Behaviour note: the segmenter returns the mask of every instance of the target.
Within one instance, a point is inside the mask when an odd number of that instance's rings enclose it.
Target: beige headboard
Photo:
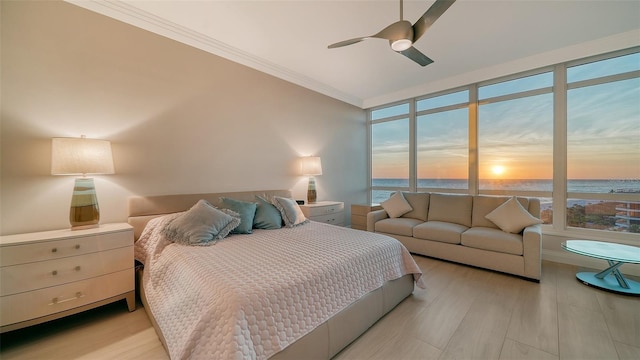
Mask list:
[[[205,199],[215,206],[219,206],[220,201],[220,197],[226,197],[244,201],[255,201],[256,194],[268,199],[273,196],[278,196],[292,198],[292,192],[289,190],[260,190],[258,191],[252,191],[198,194],[162,195],[156,196],[136,196],[128,198],[128,206],[129,210],[128,223],[133,226],[135,239],[138,239],[147,223],[152,219],[166,214],[185,211],[190,208],[201,199]]]

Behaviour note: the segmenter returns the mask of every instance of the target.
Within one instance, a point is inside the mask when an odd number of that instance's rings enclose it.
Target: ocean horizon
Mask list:
[[[640,179],[600,179],[596,180],[588,179],[569,179],[567,182],[567,191],[572,192],[595,193],[640,193]],[[481,190],[529,191],[540,191],[551,192],[553,189],[553,180],[549,179],[480,179],[479,186]],[[468,179],[418,179],[418,188],[431,188],[447,190],[448,189],[468,189]],[[374,178],[372,181],[372,186],[383,187],[409,187],[409,179],[385,178]],[[372,202],[377,203],[386,200],[392,191],[384,190],[374,190]],[[543,201],[547,199],[540,199],[544,202],[549,202],[552,200]]]

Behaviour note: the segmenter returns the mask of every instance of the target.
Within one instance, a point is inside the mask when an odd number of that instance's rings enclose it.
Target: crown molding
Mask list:
[[[363,100],[296,72],[288,69],[219,41],[211,37],[174,23],[145,11],[125,2],[118,0],[64,0],[66,2],[134,26],[188,45],[273,76],[327,96],[361,108],[363,107]]]

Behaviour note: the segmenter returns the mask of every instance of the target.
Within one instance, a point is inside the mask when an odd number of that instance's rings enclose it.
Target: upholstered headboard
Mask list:
[[[136,196],[128,198],[128,206],[129,210],[128,223],[134,227],[134,236],[136,240],[140,237],[145,226],[152,219],[167,214],[185,211],[192,207],[199,199],[205,199],[215,206],[219,206],[221,196],[244,201],[255,201],[256,195],[264,197],[268,199],[273,196],[279,196],[291,198],[293,193],[289,190],[261,190],[257,191],[230,192],[222,193],[190,194],[147,196]]]

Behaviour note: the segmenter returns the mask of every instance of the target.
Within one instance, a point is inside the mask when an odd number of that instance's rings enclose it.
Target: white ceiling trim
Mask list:
[[[365,109],[383,105],[444,90],[453,89],[471,84],[501,77],[583,58],[598,54],[606,53],[638,46],[638,39],[640,39],[640,29],[637,29],[591,41],[519,59],[511,62],[500,64],[451,77],[441,80],[405,89],[389,94],[364,100],[361,106]]]
[[[113,18],[126,23],[163,36],[208,52],[284,80],[361,108],[363,108],[364,100],[345,93],[325,84],[255,56],[212,38],[187,28],[161,18],[121,1],[114,0],[89,1],[85,0],[64,0],[67,2],[97,13]]]

